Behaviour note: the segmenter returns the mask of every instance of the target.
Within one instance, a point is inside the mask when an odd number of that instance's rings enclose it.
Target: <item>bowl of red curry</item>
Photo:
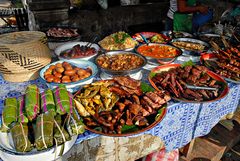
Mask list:
[[[159,65],[159,63],[162,64],[168,64],[174,61],[177,57],[181,55],[182,53],[181,49],[178,48],[170,45],[165,44],[153,43],[148,43],[150,44],[145,44],[141,45],[136,48],[136,52],[140,54],[141,55],[145,56],[148,62],[148,63],[153,64]]]

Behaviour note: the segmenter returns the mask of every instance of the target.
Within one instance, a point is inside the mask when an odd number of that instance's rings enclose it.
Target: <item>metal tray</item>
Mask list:
[[[101,71],[107,73],[105,74],[114,75],[126,75],[133,74],[139,72],[142,68],[142,67],[146,65],[147,61],[145,57],[136,53],[132,52],[124,51],[113,51],[109,52],[106,52],[108,53],[98,55],[95,59],[95,63],[98,67],[99,69],[100,67]],[[112,55],[116,55],[118,54],[130,54],[135,55],[139,57],[143,60],[143,64],[137,68],[129,70],[119,70],[119,71],[107,69],[103,68],[99,65],[97,61],[99,57],[103,56],[104,55],[110,56]]]
[[[210,45],[206,42],[196,39],[190,38],[178,38],[174,39],[169,43],[174,46],[173,43],[173,42],[177,42],[181,41],[184,42],[197,43],[205,46],[205,49],[201,51],[197,50],[190,50],[182,48],[180,49],[183,51],[183,55],[199,56],[200,56],[202,52],[206,52],[210,47]]]
[[[162,31],[161,33],[167,36],[168,37],[172,38],[170,39],[179,38],[192,38],[193,36],[193,35],[187,32],[177,31]]]
[[[181,49],[172,45],[163,44],[157,43],[149,43],[148,46],[155,45],[163,46],[167,46],[175,49],[179,52],[178,53],[175,57],[164,57],[160,59],[155,58],[147,56],[145,56],[149,64],[157,65],[164,64],[168,64],[173,62],[178,56],[182,55],[182,53]],[[143,44],[141,45],[136,48],[135,47],[135,51],[141,55],[143,55],[137,51],[139,47],[147,45],[148,44]]]
[[[224,44],[222,40],[221,39],[221,35],[210,33],[203,33],[198,35],[199,39],[203,41],[208,42],[212,40],[213,41],[221,47],[224,47]],[[223,36],[227,41],[230,40],[230,37],[226,36]]]
[[[52,27],[50,27],[42,32],[45,32],[46,33],[48,40],[48,42],[66,42],[70,41],[79,40],[81,39],[80,30],[78,28],[63,26],[54,26]],[[69,29],[77,29],[77,31],[78,35],[70,37],[58,37],[48,36],[47,33],[48,30],[54,27],[56,28]]]

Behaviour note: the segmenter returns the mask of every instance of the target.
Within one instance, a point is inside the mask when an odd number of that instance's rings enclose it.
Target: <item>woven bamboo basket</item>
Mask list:
[[[5,80],[12,82],[22,82],[35,79],[38,77],[38,73],[41,68],[45,66],[51,62],[51,58],[50,51],[47,45],[47,39],[45,33],[36,31],[23,31],[21,32],[16,32],[0,35],[0,72]]]

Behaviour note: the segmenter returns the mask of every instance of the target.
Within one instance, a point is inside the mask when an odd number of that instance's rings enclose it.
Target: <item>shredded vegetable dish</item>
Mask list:
[[[102,40],[99,43],[99,44],[103,49],[108,50],[126,50],[124,49],[134,48],[138,43],[137,41],[133,40],[129,34],[122,31],[115,33],[110,35],[106,37]]]
[[[158,59],[165,58],[172,58],[178,56],[180,53],[180,51],[179,51],[175,48],[169,46],[155,45],[144,45],[139,47],[138,46],[137,52],[145,56],[154,58]]]
[[[98,65],[103,68],[106,69],[112,70],[116,71],[127,70],[135,69],[143,65],[144,61],[142,58],[136,55],[132,54],[127,54],[127,53],[125,54],[107,55],[100,56],[97,60]]]

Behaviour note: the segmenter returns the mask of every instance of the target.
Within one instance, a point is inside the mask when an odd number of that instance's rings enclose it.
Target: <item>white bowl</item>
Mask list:
[[[62,59],[64,60],[57,61],[46,66],[42,69],[41,70],[39,76],[40,74],[41,81],[45,82],[50,89],[52,89],[56,88],[59,84],[60,83],[50,83],[45,80],[44,76],[44,72],[52,65],[54,65],[58,63],[63,63],[64,61],[70,63],[70,64],[80,68],[87,69],[85,68],[90,68],[92,71],[92,75],[86,78],[76,82],[66,83],[62,83],[60,84],[65,84],[68,91],[72,92],[76,92],[79,88],[82,85],[89,84],[93,82],[93,78],[95,77],[98,72],[98,70],[97,66],[93,63],[89,61],[85,60],[81,60],[73,59],[69,60],[65,59],[66,60]]]
[[[59,158],[58,154],[59,154],[61,149],[61,145],[57,147],[53,147],[42,151],[38,151],[35,149],[32,150],[32,151],[24,153],[18,152],[16,151],[14,147],[12,138],[10,133],[6,133],[0,132],[0,158],[5,161],[21,161],[25,160],[28,161],[50,161],[55,159]],[[64,150],[63,154],[64,154],[69,151],[74,144],[75,144],[77,137],[77,135],[73,136],[72,136],[71,140],[67,141],[64,146]],[[56,153],[56,158],[55,157],[55,149],[57,150]]]
[[[60,56],[60,55],[62,52],[73,48],[74,46],[79,44],[80,46],[85,45],[86,45],[90,42],[72,42],[68,43],[61,45],[56,48],[54,52],[55,52],[55,53],[58,57],[60,60],[65,59],[67,58],[65,58]],[[94,43],[90,46],[96,49],[96,53],[92,55],[86,57],[78,58],[69,58],[69,60],[75,59],[78,60],[89,60],[96,56],[97,55],[99,50],[100,50],[100,47],[98,46],[99,45]]]

